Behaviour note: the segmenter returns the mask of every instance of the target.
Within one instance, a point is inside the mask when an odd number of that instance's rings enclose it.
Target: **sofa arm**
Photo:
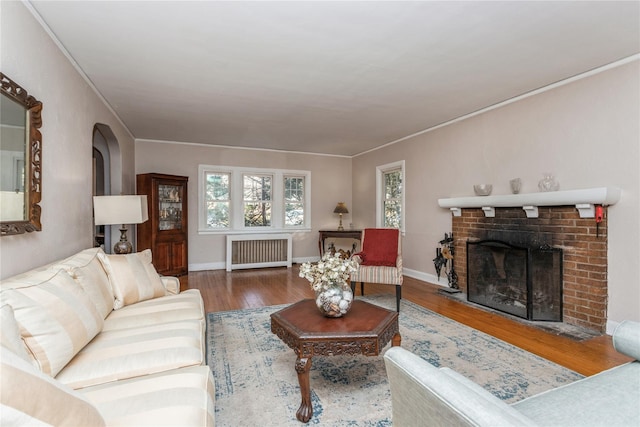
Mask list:
[[[436,368],[418,356],[400,347],[392,347],[384,354],[384,359],[391,391],[392,405],[392,420],[394,427],[428,425],[465,426],[534,426],[533,421],[476,384],[447,368]]]
[[[616,328],[613,333],[613,344],[615,349],[619,352],[640,361],[640,322],[628,321],[622,321]]]
[[[168,294],[172,294],[176,295],[180,293],[180,283],[178,278],[177,277],[167,276],[161,276],[160,279]]]

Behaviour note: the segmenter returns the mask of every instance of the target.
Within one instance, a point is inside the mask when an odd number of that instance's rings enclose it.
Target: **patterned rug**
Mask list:
[[[208,363],[212,370],[216,385],[216,425],[221,427],[256,426],[301,426],[295,416],[301,399],[297,377],[294,367],[296,355],[270,331],[270,314],[285,306],[271,306],[255,309],[209,313],[207,338],[208,350]],[[407,301],[403,299],[400,316],[400,332],[402,336],[402,347],[412,351],[436,366],[447,366],[462,374],[509,403],[582,378],[579,374],[497,339]],[[391,405],[389,389],[382,357],[348,356],[319,357],[313,357],[310,375],[311,392],[314,414],[308,424],[327,426],[391,426]],[[387,294],[369,296],[362,298],[390,309],[395,309],[395,296]]]

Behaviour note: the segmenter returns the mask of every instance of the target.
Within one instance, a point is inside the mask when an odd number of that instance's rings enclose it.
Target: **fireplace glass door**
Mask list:
[[[467,243],[467,299],[472,302],[529,320],[562,321],[562,250],[554,248],[540,248],[518,247],[502,241],[487,240]]]

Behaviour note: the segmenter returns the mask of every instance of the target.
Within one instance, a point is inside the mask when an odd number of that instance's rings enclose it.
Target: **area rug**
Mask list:
[[[270,331],[270,314],[285,306],[271,306],[254,309],[209,313],[207,338],[208,352],[208,363],[214,375],[216,388],[216,425],[224,427],[253,426],[301,426],[295,416],[301,399],[295,366],[296,354]],[[541,392],[583,378],[579,374],[497,339],[402,299],[400,318],[400,332],[402,336],[402,347],[417,354],[435,366],[447,366],[476,382],[508,404]],[[327,426],[388,426],[392,425],[390,392],[382,357],[349,356],[313,357],[310,375],[311,391],[314,414],[308,424]],[[389,294],[363,297],[368,301],[391,309],[395,309],[395,297]]]

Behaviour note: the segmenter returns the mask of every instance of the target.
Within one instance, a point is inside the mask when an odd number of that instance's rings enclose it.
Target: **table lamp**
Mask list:
[[[148,220],[147,195],[112,195],[110,196],[94,196],[94,219],[95,225],[107,225],[122,224],[120,241],[115,244],[113,249],[115,254],[126,254],[131,253],[133,249],[131,244],[127,239],[127,231],[126,224],[139,224]]]
[[[339,214],[340,218],[339,227],[338,226],[338,231],[344,231],[344,228],[342,222],[342,218],[343,214],[348,213],[350,213],[349,212],[344,202],[339,202],[336,206],[333,212]]]

